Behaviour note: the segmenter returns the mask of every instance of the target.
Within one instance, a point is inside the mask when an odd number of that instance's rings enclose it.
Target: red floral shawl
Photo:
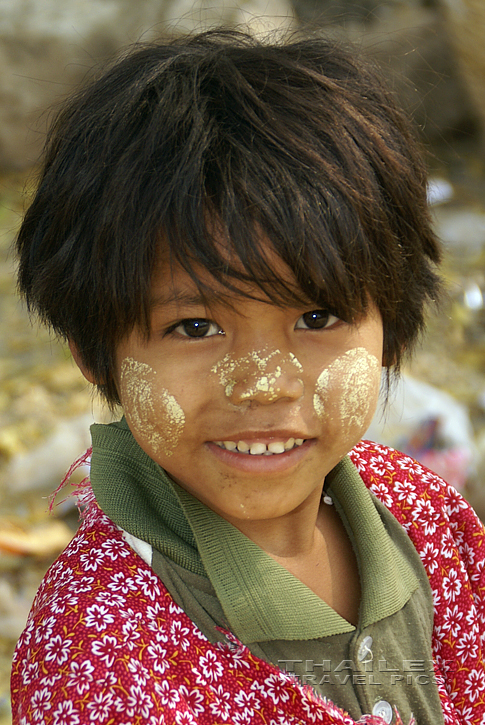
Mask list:
[[[225,723],[237,725],[354,725],[353,719],[331,702],[317,697],[309,686],[301,687],[296,680],[255,656],[228,631],[225,644],[212,645],[177,605],[155,573],[126,543],[120,530],[100,511],[91,495],[79,532],[44,577],[14,656],[11,686],[14,725],[142,725],[217,725]],[[428,574],[435,601],[435,623],[432,643],[437,681],[446,725],[478,725],[485,722],[485,672],[482,655],[482,640],[485,630],[485,530],[466,501],[440,478],[410,458],[383,446],[361,441],[349,454],[365,483],[404,526],[419,553]],[[379,718],[366,714],[359,722],[383,724]]]

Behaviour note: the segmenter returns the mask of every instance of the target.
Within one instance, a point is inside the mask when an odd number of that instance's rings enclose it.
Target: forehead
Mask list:
[[[271,282],[270,278],[259,277],[249,274],[243,263],[229,243],[219,239],[215,242],[222,262],[218,270],[210,271],[198,262],[184,264],[167,258],[167,255],[162,255],[155,267],[151,281],[150,307],[174,305],[198,305],[212,303],[219,303],[232,305],[242,298],[255,299],[270,303],[276,303],[267,289]],[[290,268],[276,253],[269,241],[263,240],[258,247],[259,254],[272,277],[288,290],[289,294],[302,301],[305,296],[298,284],[296,277]]]

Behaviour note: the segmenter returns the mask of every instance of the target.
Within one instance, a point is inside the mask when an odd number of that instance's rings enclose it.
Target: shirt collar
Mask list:
[[[92,426],[93,451],[91,477],[94,492],[101,508],[117,524],[193,573],[207,576],[211,582],[232,631],[245,644],[273,640],[305,640],[353,631],[355,627],[341,617],[306,586],[237,529],[172,481],[162,468],[148,457],[137,443],[124,420],[116,424]],[[350,460],[346,456],[327,477],[327,491],[332,497],[353,544],[360,572],[362,595],[359,626],[363,627],[393,614],[403,607],[419,584],[411,566],[395,544],[374,504],[373,498]]]

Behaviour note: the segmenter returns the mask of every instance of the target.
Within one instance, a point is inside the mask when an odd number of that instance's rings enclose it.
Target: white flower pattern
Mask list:
[[[91,493],[87,490],[84,521],[77,535],[43,580],[14,657],[12,680],[14,720],[19,725],[152,725],[203,725],[214,722],[248,725],[296,725],[315,723],[325,725],[356,725],[352,719],[331,702],[310,695],[294,680],[256,657],[229,632],[225,643],[213,646],[178,607],[150,568],[130,549],[119,529],[97,508]],[[446,725],[477,725],[485,719],[485,673],[481,651],[485,625],[485,534],[465,502],[436,476],[405,456],[382,446],[360,442],[351,453],[367,486],[384,502],[409,533],[427,571],[433,594],[435,609],[433,648],[438,686]]]

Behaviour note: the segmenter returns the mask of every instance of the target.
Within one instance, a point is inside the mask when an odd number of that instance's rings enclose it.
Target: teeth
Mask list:
[[[281,442],[271,442],[268,446],[268,451],[275,454],[280,454],[284,452],[285,450],[285,445]]]
[[[272,441],[267,445],[259,441],[249,444],[241,440],[237,442],[228,440],[224,441],[214,441],[214,443],[220,447],[233,452],[237,452],[254,455],[274,455],[281,454],[292,449],[297,446],[301,446],[304,442],[304,439],[299,439],[290,438],[286,442],[278,441]]]

